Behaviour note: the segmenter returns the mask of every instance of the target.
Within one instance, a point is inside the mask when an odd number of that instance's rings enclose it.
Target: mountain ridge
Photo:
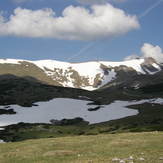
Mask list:
[[[107,88],[119,87],[123,86],[124,87],[128,86],[137,88],[143,86],[147,85],[151,77],[157,76],[156,84],[163,81],[163,66],[161,63],[157,62],[152,58],[147,58],[143,59],[137,58],[138,59],[127,61],[116,62],[104,61],[93,61],[77,63],[64,62],[52,60],[46,60],[32,61],[16,59],[0,59],[0,75],[11,74],[20,77],[26,77],[24,76],[34,77],[39,82],[51,85],[58,86],[75,88],[84,89],[89,91]]]

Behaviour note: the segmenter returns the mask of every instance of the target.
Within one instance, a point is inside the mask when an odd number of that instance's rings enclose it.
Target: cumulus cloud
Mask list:
[[[125,58],[124,60],[129,60],[137,58],[137,57],[142,58],[152,57],[153,58],[157,61],[159,62],[163,62],[163,53],[161,47],[157,46],[159,45],[154,46],[148,43],[144,43],[144,44],[141,49],[140,52],[142,53],[139,55],[131,55]]]
[[[110,2],[117,3],[123,3],[127,1],[128,0],[76,0],[77,2],[83,5],[90,5],[97,4],[101,4],[109,2],[110,4]]]
[[[23,9],[19,7],[14,10],[14,14],[11,15],[9,21],[5,21],[1,13],[0,17],[0,36],[10,35],[22,37],[29,37],[52,38],[73,40],[86,40],[84,41],[94,40],[106,37],[106,38],[124,34],[134,29],[139,29],[140,26],[136,16],[127,14],[122,10],[115,8],[111,5],[107,3],[108,4],[102,5],[93,5],[90,10],[84,7],[79,7],[69,6],[62,11],[62,16],[56,17],[56,13],[49,8],[37,10],[33,11],[28,9]]]
[[[162,49],[157,45],[158,46],[154,46],[148,43],[145,43],[141,49],[141,57],[144,58],[149,57],[153,57],[156,61],[161,62],[163,62],[163,54]]]

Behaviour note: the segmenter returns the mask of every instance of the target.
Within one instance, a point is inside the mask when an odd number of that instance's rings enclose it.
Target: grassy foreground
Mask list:
[[[83,136],[78,136],[64,137],[43,139],[29,140],[24,141],[20,142],[12,142],[8,143],[0,144],[0,162],[3,163],[54,163],[52,162],[59,163],[106,163],[113,162],[117,159],[123,160],[127,163],[132,162],[137,163],[141,162],[156,163],[163,163],[163,132],[145,132],[143,133],[134,133],[112,134],[107,134]],[[144,159],[146,161],[141,161]]]

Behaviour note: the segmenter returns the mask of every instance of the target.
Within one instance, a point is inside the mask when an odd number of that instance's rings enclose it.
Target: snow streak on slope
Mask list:
[[[116,73],[113,68],[110,72],[109,70],[109,75],[104,75],[100,86],[98,87],[101,87],[105,85],[110,81],[112,80],[116,77]]]

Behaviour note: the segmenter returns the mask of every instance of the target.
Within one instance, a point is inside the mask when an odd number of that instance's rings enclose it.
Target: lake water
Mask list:
[[[98,106],[92,105],[87,105],[90,101],[79,100],[64,98],[56,98],[52,100],[47,102],[41,102],[35,103],[39,106],[26,107],[22,107],[17,105],[11,105],[10,107],[14,109],[17,113],[18,114],[6,115],[0,115],[0,126],[4,126],[21,122],[28,123],[50,123],[50,119],[55,119],[60,120],[64,118],[71,119],[76,117],[80,117],[87,121],[91,124],[96,123],[122,118],[124,117],[138,114],[138,111],[133,109],[129,109],[125,107],[125,106],[138,103],[138,101],[129,102],[127,101],[116,101],[112,103],[109,105],[103,105],[99,110],[95,111],[88,111],[89,108],[93,108]],[[3,106],[0,107],[3,108]]]
[[[137,101],[116,101],[112,103],[109,105],[103,105],[99,110],[93,111],[88,111],[88,109],[98,107],[95,105],[86,105],[91,102],[89,101],[79,100],[63,98],[56,98],[52,100],[47,102],[41,102],[35,103],[39,106],[26,107],[22,107],[17,105],[10,105],[10,108],[13,108],[17,113],[18,114],[8,115],[0,115],[0,130],[4,130],[2,126],[6,126],[12,124],[16,124],[20,122],[29,123],[50,123],[50,119],[55,119],[60,120],[64,118],[72,119],[73,118],[80,117],[87,121],[91,124],[103,122],[107,121],[121,118],[138,114],[138,110],[130,109],[126,108],[127,105],[131,105],[145,103],[143,102],[159,103],[163,105],[163,99],[160,98],[156,99],[152,99]],[[0,143],[6,143],[2,140],[0,140]],[[0,108],[4,108],[4,106],[0,106]]]

